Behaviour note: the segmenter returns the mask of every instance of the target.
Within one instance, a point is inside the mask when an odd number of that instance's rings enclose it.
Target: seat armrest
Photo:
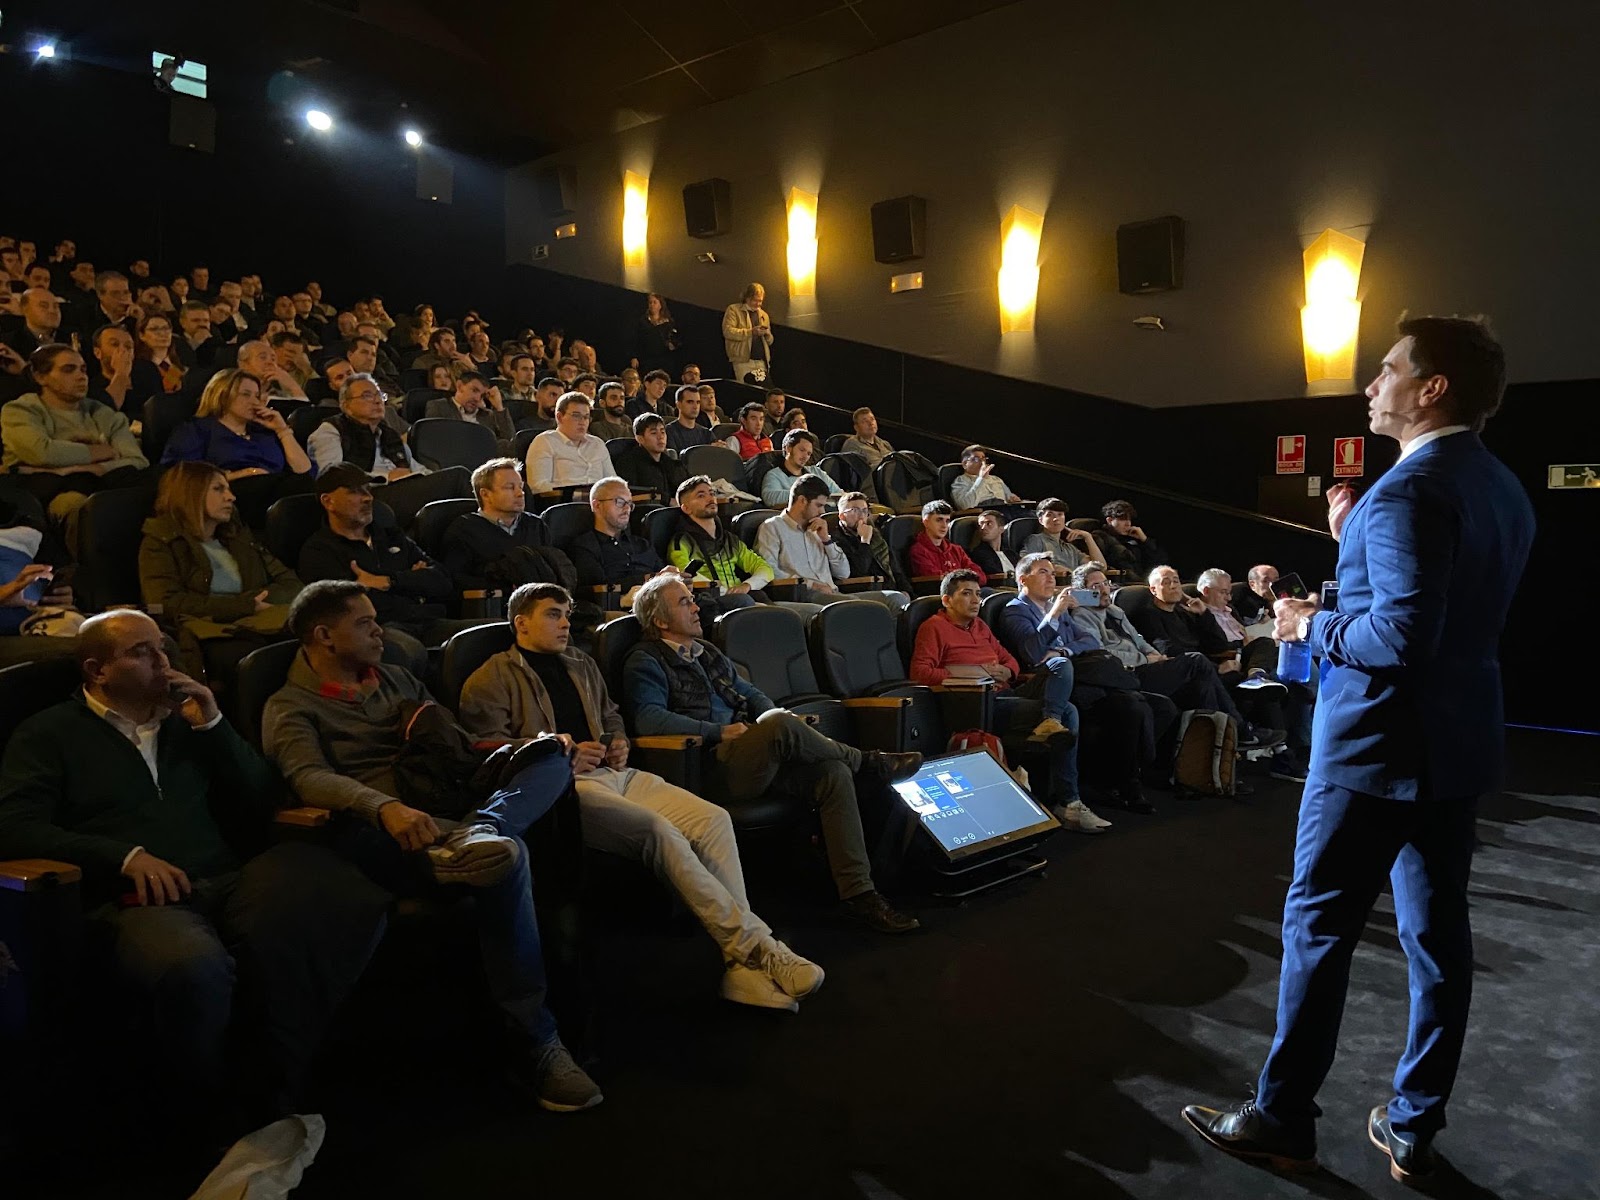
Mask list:
[[[882,590],[885,580],[879,576],[852,576],[835,581],[837,588],[842,592],[873,590]]]
[[[868,697],[846,698],[840,702],[848,709],[897,709],[907,707],[913,702],[910,697],[898,696],[900,697]]]
[[[701,762],[705,752],[704,738],[698,735],[651,735],[635,738],[631,744],[633,749],[638,751],[641,762],[648,770],[675,785],[691,792],[699,792],[701,784]]]
[[[23,892],[33,892],[56,886],[81,882],[82,870],[77,865],[56,860],[36,859],[0,860],[0,889]]]
[[[668,751],[681,751],[705,745],[701,735],[648,735],[632,739],[632,745],[641,749]]]
[[[278,809],[274,816],[274,824],[302,828],[317,828],[325,825],[331,820],[331,812],[326,809],[307,806]]]

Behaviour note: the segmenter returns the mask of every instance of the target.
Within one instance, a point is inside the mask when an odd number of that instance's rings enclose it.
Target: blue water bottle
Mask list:
[[[1308,643],[1304,641],[1280,641],[1279,646],[1276,676],[1280,683],[1308,683],[1311,676],[1312,654]]]

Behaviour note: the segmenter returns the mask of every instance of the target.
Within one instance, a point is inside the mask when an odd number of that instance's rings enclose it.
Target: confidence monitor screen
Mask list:
[[[913,778],[893,785],[903,802],[918,816],[924,828],[952,861],[1054,830],[1060,824],[1028,795],[988,752],[979,750],[927,761]]]

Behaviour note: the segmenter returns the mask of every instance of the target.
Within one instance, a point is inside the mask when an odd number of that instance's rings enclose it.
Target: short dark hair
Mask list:
[[[653,369],[644,374],[642,378],[642,382],[649,382],[657,380],[664,382],[670,383],[670,376],[667,371],[660,369]]]
[[[598,386],[600,381],[598,376],[589,372],[583,372],[576,376],[572,381],[572,386],[576,388],[583,383],[587,382],[592,383]]]
[[[987,457],[989,452],[983,444],[971,444],[964,448],[961,453],[961,461],[964,461],[968,458],[978,453],[982,453]]]
[[[1042,519],[1046,512],[1060,512],[1064,517],[1069,511],[1068,505],[1062,500],[1056,497],[1046,497],[1038,502],[1036,509],[1036,517]]]
[[[687,397],[692,396],[698,403],[699,397],[699,389],[698,385],[683,385],[678,388],[674,394],[674,403],[680,403]]]
[[[764,413],[763,405],[755,402],[749,402],[742,406],[739,411],[738,416],[741,422],[746,417],[752,413]]]
[[[293,344],[304,345],[304,340],[300,333],[293,330],[282,330],[271,335],[268,340],[271,347],[275,349],[287,344]]]
[[[616,381],[609,381],[597,387],[596,400],[603,399],[610,391],[624,392],[625,390],[622,384]],[[573,381],[574,388],[585,377],[581,376]]]
[[[925,503],[921,510],[921,517],[925,519],[933,515],[944,515],[948,516],[954,514],[954,508],[949,502],[936,499]]]
[[[548,386],[556,386],[564,389],[564,382],[558,377],[554,375],[546,375],[539,378],[536,382],[535,389],[540,390]]]
[[[681,506],[682,498],[700,486],[714,486],[711,478],[707,475],[702,474],[688,477],[677,486],[674,495],[674,499]]]
[[[455,382],[458,387],[464,384],[477,383],[482,384],[486,388],[490,385],[487,377],[477,370],[466,370],[456,377]]]
[[[791,429],[785,435],[782,441],[782,449],[786,454],[790,447],[803,440],[810,443],[814,451],[818,448],[818,439],[807,430],[797,429]]]
[[[1480,432],[1489,418],[1497,414],[1503,398],[1506,372],[1504,352],[1485,317],[1402,317],[1396,326],[1400,336],[1413,339],[1409,357],[1419,379],[1442,375],[1447,383],[1442,403],[1455,422],[1468,425],[1474,432]]]
[[[1088,576],[1097,573],[1105,574],[1106,569],[1105,564],[1096,560],[1090,560],[1081,563],[1073,569],[1070,579],[1073,587],[1081,588],[1087,585]]]
[[[984,517],[993,517],[1004,526],[1005,522],[1003,514],[994,509],[986,509],[981,511],[977,514],[977,518],[980,522]]]
[[[534,361],[531,355],[525,351],[516,351],[511,354],[510,363],[513,370],[523,361],[533,362]]]
[[[786,393],[782,388],[772,387],[765,390],[764,401],[772,399],[773,397],[786,398]]]
[[[73,347],[69,344],[57,342],[44,345],[35,350],[28,360],[30,372],[36,380],[53,370],[56,361],[62,354],[73,352]],[[121,328],[118,326],[104,326],[103,328]]]
[[[971,582],[981,588],[983,582],[976,571],[966,568],[959,568],[946,573],[940,583],[940,598],[947,598],[954,594],[957,589],[962,583]]]
[[[809,501],[827,496],[830,492],[827,483],[815,475],[807,473],[795,480],[790,488],[789,501],[791,505],[798,499]]]
[[[507,621],[513,623],[517,617],[533,610],[539,602],[546,600],[569,606],[573,603],[571,594],[560,584],[549,582],[537,582],[520,585],[513,591],[507,602]]]
[[[302,645],[310,645],[315,628],[331,623],[343,615],[353,600],[366,594],[363,585],[351,580],[322,580],[307,584],[291,602],[287,622],[289,630]]]
[[[447,326],[442,326],[432,331],[430,335],[428,343],[430,347],[436,349],[439,343],[444,336],[448,335],[454,338],[455,330]]]
[[[1114,519],[1125,518],[1131,520],[1137,519],[1137,512],[1134,506],[1127,500],[1111,500],[1103,505],[1101,511],[1102,520],[1108,522]]]
[[[660,415],[653,413],[643,413],[636,417],[632,423],[633,436],[638,437],[654,425],[665,426],[665,422]]]

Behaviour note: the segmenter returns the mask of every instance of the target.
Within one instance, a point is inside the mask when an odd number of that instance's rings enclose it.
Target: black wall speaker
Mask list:
[[[904,196],[874,204],[871,209],[871,219],[875,259],[879,263],[899,263],[923,258],[925,251],[925,234],[926,200],[918,196]]]
[[[1182,288],[1185,225],[1178,216],[1166,216],[1157,219],[1121,225],[1117,231],[1117,254],[1119,291],[1128,294],[1149,293]]]
[[[542,215],[549,217],[568,215],[576,210],[576,191],[575,168],[566,164],[553,164],[538,168],[535,177],[536,202]]]
[[[211,153],[215,151],[216,110],[211,103],[192,97],[174,95],[171,100],[169,127],[169,140],[173,146]]]
[[[688,237],[707,238],[728,233],[731,227],[731,186],[726,179],[713,178],[686,185],[683,189],[683,204]]]

